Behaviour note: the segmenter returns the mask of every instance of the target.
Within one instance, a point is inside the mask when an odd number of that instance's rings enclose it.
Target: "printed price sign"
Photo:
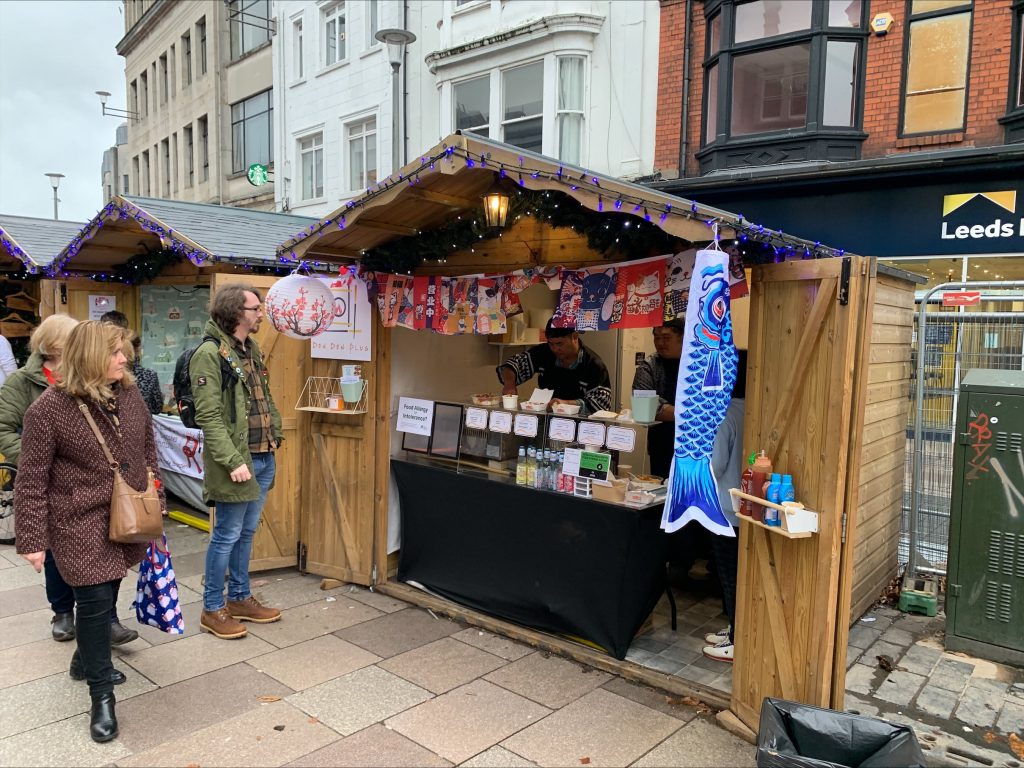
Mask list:
[[[578,433],[577,440],[587,446],[595,446],[599,447],[604,445],[606,429],[605,425],[597,422],[580,422],[578,429]]]
[[[576,437],[576,422],[570,419],[552,418],[549,423],[549,430],[548,435],[549,439],[564,442],[574,442]]]
[[[491,431],[496,433],[507,434],[511,433],[512,427],[512,414],[508,412],[495,410],[490,412],[490,422],[489,427]]]
[[[611,454],[582,451],[580,457],[578,476],[603,481],[607,481],[611,463]]]
[[[537,437],[539,420],[537,416],[525,414],[516,414],[514,421],[514,433],[519,436],[528,437]]]
[[[635,444],[636,431],[634,429],[615,426],[610,426],[607,428],[606,441],[606,447],[611,450],[615,450],[627,452],[633,451]]]
[[[466,411],[465,418],[465,424],[467,428],[483,430],[488,428],[488,413],[486,409],[469,407]]]

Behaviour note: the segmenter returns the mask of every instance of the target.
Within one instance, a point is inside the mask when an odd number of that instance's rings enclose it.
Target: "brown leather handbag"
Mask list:
[[[163,533],[163,520],[159,496],[155,484],[155,479],[152,470],[148,470],[148,482],[145,491],[136,491],[124,479],[121,473],[119,464],[113,457],[85,402],[77,398],[78,404],[101,446],[113,474],[113,490],[110,509],[109,532],[109,540],[118,543],[144,543],[161,537]]]

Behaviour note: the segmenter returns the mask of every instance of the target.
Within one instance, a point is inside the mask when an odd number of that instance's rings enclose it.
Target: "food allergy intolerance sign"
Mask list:
[[[426,436],[430,436],[431,432],[434,407],[433,401],[413,398],[401,397],[399,401],[397,431]]]

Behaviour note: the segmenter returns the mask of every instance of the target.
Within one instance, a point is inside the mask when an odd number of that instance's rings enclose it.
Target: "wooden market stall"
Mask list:
[[[214,205],[149,198],[116,196],[63,247],[46,271],[41,291],[42,315],[60,311],[82,320],[96,317],[108,308],[122,311],[143,339],[143,366],[156,370],[166,397],[165,415],[156,416],[157,439],[169,447],[160,457],[168,488],[195,506],[201,506],[201,432],[185,429],[174,411],[171,393],[173,367],[181,351],[200,342],[208,314],[209,297],[223,284],[237,280],[264,291],[286,272],[274,254],[277,243],[316,222],[310,218]],[[270,323],[263,323],[256,337],[272,372],[271,389],[282,414],[285,442],[277,455],[278,479],[268,498],[254,543],[252,568],[256,570],[294,565],[298,562],[297,509],[301,450],[292,406],[305,380],[306,350],[302,343],[278,334]]]
[[[881,269],[873,259],[850,255],[753,224],[733,214],[577,168],[486,139],[456,133],[368,192],[280,246],[280,255],[293,260],[314,259],[342,264],[391,262],[390,271],[456,275],[552,266],[579,268],[622,260],[623,246],[575,228],[548,207],[529,210],[497,236],[438,250],[436,236],[462,217],[479,217],[482,197],[494,184],[577,203],[585,221],[631,214],[633,226],[655,226],[684,244],[707,242],[714,223],[725,236],[762,241],[779,262],[754,267],[750,302],[748,407],[744,451],[766,448],[778,469],[798,476],[800,500],[820,514],[819,533],[797,540],[747,524],[742,526],[735,672],[731,708],[754,731],[764,696],[786,696],[814,704],[842,706],[846,639],[852,600],[860,608],[887,583],[896,548],[901,499],[897,492],[904,454],[913,285],[905,276]],[[372,359],[362,364],[370,395],[365,415],[317,413],[299,417],[305,472],[299,493],[303,566],[310,571],[366,584],[565,653],[569,645],[388,580],[397,570],[387,546],[393,429],[392,404],[402,392],[393,385],[403,361],[395,358],[395,335],[375,320]],[[338,361],[306,360],[311,376],[338,376]],[[418,242],[428,259],[400,263],[400,242]],[[569,650],[575,656],[631,674],[594,651]],[[679,680],[653,672],[645,680],[678,691]],[[445,355],[426,340],[407,354]],[[722,697],[696,684],[687,689],[719,702]],[[869,545],[856,548],[861,530]]]

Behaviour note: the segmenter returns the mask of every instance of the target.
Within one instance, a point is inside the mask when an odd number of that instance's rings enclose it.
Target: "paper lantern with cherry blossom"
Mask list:
[[[315,277],[298,274],[292,274],[276,282],[269,290],[265,299],[266,316],[277,331],[291,338],[306,339],[320,334],[329,328],[333,319],[333,296],[326,283]]]

